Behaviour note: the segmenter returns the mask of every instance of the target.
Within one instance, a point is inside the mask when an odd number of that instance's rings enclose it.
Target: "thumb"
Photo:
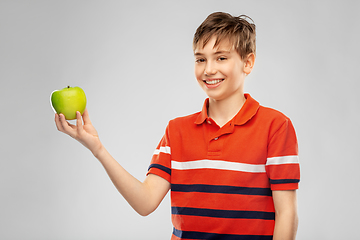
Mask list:
[[[84,110],[84,112],[82,116],[84,121],[85,126],[87,124],[91,124],[90,118],[89,115],[87,108]]]
[[[79,133],[83,130],[83,126],[81,114],[78,110],[76,113],[76,120],[77,118],[76,124],[78,133]]]

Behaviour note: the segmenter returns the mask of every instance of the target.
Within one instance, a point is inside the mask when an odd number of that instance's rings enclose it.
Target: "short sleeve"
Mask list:
[[[171,182],[171,151],[169,137],[169,127],[167,126],[164,136],[163,136],[154,152],[147,174],[154,174],[159,176],[163,178],[169,182]]]
[[[297,189],[300,181],[300,169],[298,153],[298,145],[295,130],[290,120],[291,119],[286,118],[280,125],[280,126],[270,138],[268,146],[268,153],[266,165],[266,171],[270,181],[271,190],[293,190]]]

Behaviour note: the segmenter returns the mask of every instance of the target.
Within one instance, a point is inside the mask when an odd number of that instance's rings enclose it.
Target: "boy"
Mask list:
[[[235,17],[219,12],[209,15],[196,31],[193,44],[195,60],[195,75],[198,82],[209,98],[205,100],[202,111],[191,115],[174,119],[169,122],[164,135],[154,153],[145,181],[142,183],[124,170],[118,162],[111,157],[99,140],[97,132],[91,123],[87,109],[83,115],[84,124],[78,111],[76,126],[69,124],[62,114],[54,116],[58,130],[70,135],[87,147],[102,164],[117,189],[136,211],[144,216],[154,211],[171,188],[172,221],[174,226],[172,239],[295,239],[297,227],[297,210],[296,191],[300,178],[296,135],[290,119],[278,111],[260,106],[249,94],[245,94],[243,89],[245,77],[252,72],[255,60],[255,25],[246,21],[246,16]]]

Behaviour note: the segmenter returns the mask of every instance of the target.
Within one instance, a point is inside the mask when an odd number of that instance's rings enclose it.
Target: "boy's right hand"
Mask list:
[[[97,132],[91,123],[88,112],[85,108],[82,118],[80,112],[76,112],[76,125],[70,124],[65,118],[64,114],[55,114],[55,122],[58,130],[72,137],[88,148],[101,163],[104,167],[110,178],[118,190],[135,210],[136,211],[143,216],[148,215],[156,209],[171,187],[170,183],[165,179],[153,174],[149,174],[143,183],[136,179],[121,166],[105,149],[99,139]]]
[[[103,147],[99,139],[98,134],[91,122],[89,116],[87,109],[86,109],[81,117],[80,111],[76,113],[77,120],[76,121],[76,125],[70,124],[65,118],[64,114],[55,114],[55,122],[58,130],[70,136],[78,141],[91,151],[94,155]],[[84,125],[83,123],[84,120]]]

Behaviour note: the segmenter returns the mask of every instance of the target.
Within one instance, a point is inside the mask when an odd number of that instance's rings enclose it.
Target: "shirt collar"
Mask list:
[[[246,123],[248,121],[256,114],[259,107],[259,103],[248,94],[244,94],[244,95],[246,99],[245,103],[237,114],[233,119],[234,124],[237,125],[242,125]],[[208,111],[209,102],[209,98],[207,98],[204,103],[203,106],[202,110],[198,116],[195,122],[195,124],[202,124],[208,117],[207,111]]]

